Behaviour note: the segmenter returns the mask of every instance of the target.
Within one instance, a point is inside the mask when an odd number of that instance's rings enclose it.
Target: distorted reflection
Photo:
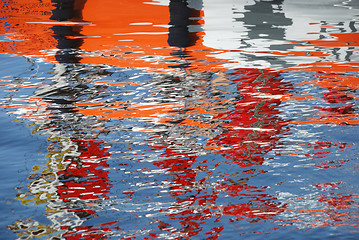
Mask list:
[[[59,49],[56,55],[56,60],[60,63],[75,63],[79,61],[78,57],[78,53],[76,53],[76,50],[79,49],[83,42],[80,38],[73,38],[71,37],[80,35],[82,27],[80,26],[73,26],[55,25],[51,27],[54,33],[54,37],[57,41],[57,49]],[[83,21],[82,16],[81,10],[83,9],[86,0],[78,1],[63,1],[56,0],[52,1],[55,7],[52,11],[52,15],[49,20],[62,21],[71,21],[78,22]]]
[[[296,238],[334,238],[350,239],[357,235],[358,175],[356,158],[358,150],[358,26],[357,22],[358,8],[354,2],[321,1],[317,2],[224,0],[220,3],[214,0],[120,0],[50,0],[38,1],[3,0],[0,9],[0,60],[5,65],[0,71],[0,108],[32,135],[46,140],[44,155],[35,149],[28,150],[35,161],[25,160],[30,167],[25,180],[17,176],[5,175],[16,182],[7,188],[18,191],[1,195],[13,209],[13,216],[2,222],[9,229],[3,235],[11,239],[222,239],[242,237],[261,239]],[[19,142],[26,144],[26,135]]]

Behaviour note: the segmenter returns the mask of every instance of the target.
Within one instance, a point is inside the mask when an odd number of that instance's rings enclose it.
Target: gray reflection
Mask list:
[[[235,18],[236,21],[243,21],[243,22],[248,30],[248,39],[255,39],[263,37],[263,36],[270,39],[281,40],[285,39],[285,27],[292,25],[292,20],[286,17],[282,10],[282,6],[283,0],[274,0],[272,1],[256,1],[254,5],[248,5],[244,7],[246,11],[243,13],[244,17],[242,18]]]
[[[261,39],[258,41],[268,41],[269,46],[269,50],[278,50],[285,51],[293,48],[294,44],[284,44],[283,42],[273,41],[273,43],[269,42],[272,40],[287,40],[285,34],[286,28],[292,25],[293,21],[285,15],[282,8],[283,0],[275,0],[271,1],[257,1],[252,5],[248,5],[244,6],[245,11],[242,13],[243,17],[239,18],[234,18],[234,20],[243,22],[244,26],[247,30],[247,36],[243,42],[249,47],[256,42],[256,39]],[[277,57],[265,56],[252,56],[250,55],[246,58],[250,61],[259,60],[263,60],[270,63],[272,66],[276,65],[287,67],[291,65],[287,62]],[[250,40],[250,43],[247,43],[246,40]]]

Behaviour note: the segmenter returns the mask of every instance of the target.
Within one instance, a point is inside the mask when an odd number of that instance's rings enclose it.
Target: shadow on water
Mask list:
[[[343,239],[352,239],[358,234],[357,143],[358,124],[357,93],[358,86],[357,37],[357,21],[344,16],[355,16],[357,8],[353,2],[342,4],[322,2],[327,8],[318,8],[318,14],[301,14],[315,5],[295,3],[291,1],[224,1],[220,4],[215,0],[191,1],[182,0],[160,1],[106,0],[100,4],[95,0],[14,1],[6,0],[1,7],[1,60],[5,67],[0,70],[1,89],[0,108],[35,136],[46,140],[45,153],[29,150],[33,160],[26,181],[3,184],[2,189],[13,189],[5,196],[13,210],[12,222],[6,222],[7,230],[4,234],[10,238],[29,239],[36,237],[43,239],[223,239],[243,237],[258,239],[297,238],[326,238],[333,236]],[[341,21],[326,13],[333,11],[344,15]],[[28,136],[21,140],[27,147]],[[8,134],[1,139],[12,138],[16,137]],[[8,144],[14,152],[18,148]],[[17,165],[23,156],[17,156]],[[27,209],[35,209],[31,215]]]

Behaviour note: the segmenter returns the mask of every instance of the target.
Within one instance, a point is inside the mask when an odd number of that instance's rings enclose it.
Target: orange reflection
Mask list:
[[[354,46],[358,47],[359,45],[359,33],[355,32],[352,32],[348,33],[329,33],[329,35],[334,39],[324,40],[312,40],[306,41],[306,45],[310,46],[329,47],[354,47]],[[333,26],[326,26],[327,27],[335,27]],[[322,27],[326,27],[324,26],[322,26]]]
[[[152,1],[146,2],[142,0],[122,1],[108,0],[99,2],[94,0],[76,0],[68,4],[61,4],[56,1],[48,0],[39,4],[35,1],[14,1],[2,5],[2,10],[3,17],[6,21],[0,33],[5,34],[14,34],[8,41],[0,42],[0,51],[6,53],[40,58],[52,62],[78,62],[86,64],[105,64],[120,67],[143,68],[153,70],[169,70],[179,64],[172,61],[183,61],[198,71],[217,69],[221,64],[214,58],[210,56],[211,52],[217,50],[207,48],[202,45],[201,33],[187,32],[189,39],[185,51],[179,50],[175,42],[173,47],[166,47],[171,39],[168,35],[169,31],[168,26],[170,19],[168,6],[158,5]],[[203,11],[188,8],[186,4],[182,3],[182,8],[186,8],[189,12],[187,24],[198,25],[202,23]],[[35,8],[35,11],[28,12],[29,8]],[[153,13],[156,13],[156,18],[153,18]],[[71,49],[77,51],[69,53]]]
[[[0,52],[3,53],[20,55],[21,56],[44,57],[44,50],[50,50],[56,48],[57,42],[53,36],[53,32],[48,25],[31,23],[35,21],[48,22],[54,8],[50,0],[41,1],[33,0],[9,0],[7,1],[2,1],[0,8],[0,15],[2,19],[0,26],[0,34],[7,34],[9,38],[9,41],[0,41]],[[51,56],[49,60],[54,60]]]

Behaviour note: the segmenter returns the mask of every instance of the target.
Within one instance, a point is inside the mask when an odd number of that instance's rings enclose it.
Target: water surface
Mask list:
[[[1,213],[1,234],[7,239],[305,239],[358,239],[358,85],[359,81],[358,42],[358,4],[354,1],[300,1],[289,0],[257,1],[232,0],[172,1],[108,0],[37,1],[3,0],[0,11],[0,83]]]

